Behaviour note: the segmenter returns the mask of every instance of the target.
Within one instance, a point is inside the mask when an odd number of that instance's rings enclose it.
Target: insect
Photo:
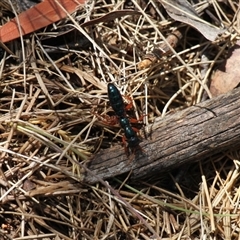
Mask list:
[[[136,133],[136,132],[132,127],[126,113],[124,102],[121,94],[115,85],[109,82],[108,87],[108,95],[110,103],[111,106],[118,118],[119,123],[124,132],[124,136],[123,140],[125,148],[125,151],[128,156],[130,155],[130,149],[132,153],[135,153],[137,149],[141,149],[140,145],[139,147],[140,140]],[[126,145],[126,141],[127,143],[127,148]]]
[[[149,53],[145,55],[143,60],[142,61],[138,63],[138,69],[141,70],[150,67],[151,64],[158,60],[163,56],[165,56],[171,53],[172,52],[170,48],[169,49],[169,45],[173,48],[177,48],[176,47],[180,41],[181,37],[182,39],[182,33],[178,30],[176,30],[170,34],[166,39],[166,43],[167,41],[169,44],[166,44],[165,42],[161,43],[153,49],[152,53]]]

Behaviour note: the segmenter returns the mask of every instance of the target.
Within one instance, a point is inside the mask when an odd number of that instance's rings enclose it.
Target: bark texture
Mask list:
[[[132,171],[132,176],[134,179],[150,177],[161,172],[170,170],[183,164],[204,159],[217,153],[222,152],[228,149],[237,149],[240,145],[240,89],[236,89],[231,92],[201,103],[197,105],[167,116],[164,118],[158,118],[152,126],[152,135],[148,140],[144,140],[140,145],[145,152],[141,155],[137,155],[131,162],[126,156],[122,146],[117,146],[110,149],[102,150],[91,159],[87,166],[91,173],[86,172],[84,178],[84,182],[91,183],[98,181],[97,177],[104,179],[111,178],[118,175]]]

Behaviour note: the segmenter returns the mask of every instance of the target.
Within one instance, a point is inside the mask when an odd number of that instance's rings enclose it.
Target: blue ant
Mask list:
[[[129,148],[133,154],[139,148],[142,152],[142,150],[140,146],[139,147],[140,140],[131,125],[126,113],[124,102],[121,94],[118,89],[113,83],[109,83],[108,86],[108,93],[109,101],[111,106],[118,118],[120,126],[124,131],[125,138],[123,138],[123,140],[125,147],[125,151],[128,157],[130,155]],[[126,140],[128,144],[126,148]]]

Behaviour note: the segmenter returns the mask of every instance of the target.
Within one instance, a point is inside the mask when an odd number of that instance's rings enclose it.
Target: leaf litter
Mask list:
[[[240,59],[240,51],[239,49],[240,45],[240,41],[238,40],[235,45],[230,48],[229,51],[226,61],[219,65],[216,70],[212,76],[211,80],[210,89],[212,96],[218,96],[218,95],[226,93],[237,87],[240,81],[240,63],[239,65]]]
[[[150,126],[156,117],[175,112],[211,97],[212,93],[208,88],[213,71],[225,60],[230,48],[239,40],[237,5],[236,1],[216,1],[206,4],[204,0],[190,6],[196,9],[201,18],[220,28],[223,24],[227,30],[210,41],[184,21],[169,17],[160,3],[155,1],[110,1],[89,1],[86,6],[64,19],[23,38],[6,44],[9,53],[4,53],[1,62],[0,134],[1,177],[0,181],[1,197],[1,230],[0,235],[4,239],[174,239],[238,239],[239,233],[239,151],[235,149],[199,162],[178,170],[184,172],[181,178],[173,172],[154,177],[150,180],[136,183],[124,178],[117,178],[91,185],[82,182],[86,162],[98,149],[106,149],[116,144],[121,144],[121,132],[119,127],[104,124],[102,119],[110,113],[106,91],[108,82],[114,82],[123,94],[131,96],[135,107],[135,117],[146,115],[145,124]],[[0,23],[5,24],[13,15],[7,0],[0,3],[3,15]],[[176,31],[182,32],[175,45],[170,43],[168,36]],[[166,45],[165,53],[156,56],[153,50]],[[125,9],[142,13],[133,15],[123,14]],[[115,11],[117,15],[113,19],[111,13]],[[142,63],[150,55],[149,61]],[[87,25],[82,29],[81,24]]]

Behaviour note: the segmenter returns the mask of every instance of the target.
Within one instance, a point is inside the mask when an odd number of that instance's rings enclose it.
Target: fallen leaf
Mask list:
[[[211,91],[213,97],[217,96],[221,94],[226,93],[230,91],[236,87],[240,82],[240,41],[238,41],[230,50],[227,60],[222,64],[219,67],[213,75],[211,80],[210,89],[210,93]]]
[[[195,10],[190,3],[186,0],[159,0],[171,18],[172,17],[174,20],[179,21],[185,23],[195,28],[207,39],[211,41],[214,41],[217,37],[217,36],[225,31],[214,26],[200,18]]]

